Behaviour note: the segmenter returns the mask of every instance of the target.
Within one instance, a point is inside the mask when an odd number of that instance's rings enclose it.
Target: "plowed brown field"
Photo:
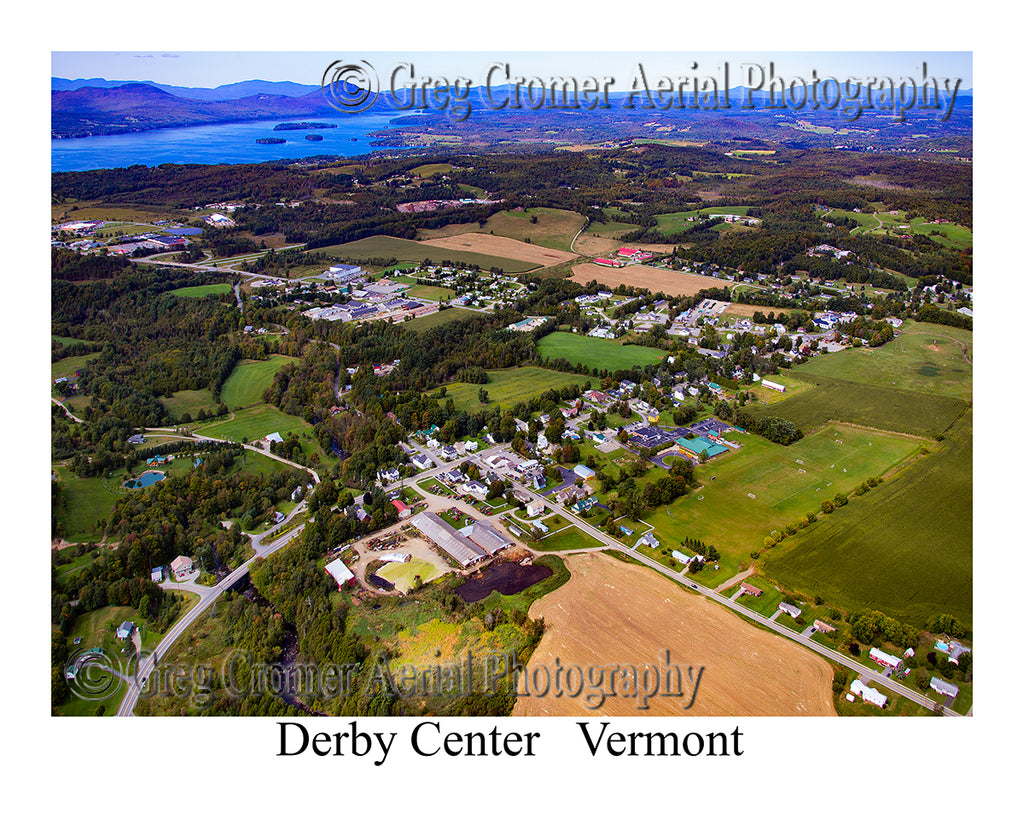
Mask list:
[[[576,254],[544,247],[497,235],[474,233],[465,233],[454,236],[424,240],[420,244],[453,250],[468,251],[523,261],[545,266],[549,266],[576,258]]]
[[[565,666],[659,665],[667,649],[673,664],[705,667],[692,707],[685,709],[688,698],[651,697],[648,710],[638,710],[636,698],[610,697],[595,711],[587,707],[583,697],[519,697],[512,716],[675,716],[835,716],[831,689],[832,669],[825,660],[782,637],[758,629],[721,606],[686,591],[645,567],[627,564],[599,552],[566,556],[565,561],[573,576],[568,583],[532,604],[529,613],[532,618],[545,617],[546,631],[527,668],[542,664],[554,671],[557,660]]]
[[[612,287],[622,284],[647,289],[654,293],[660,292],[672,296],[695,295],[700,289],[725,287],[728,283],[719,279],[640,265],[628,265],[622,268],[613,268],[591,263],[582,263],[573,267],[572,279],[582,284],[595,280],[602,284]]]

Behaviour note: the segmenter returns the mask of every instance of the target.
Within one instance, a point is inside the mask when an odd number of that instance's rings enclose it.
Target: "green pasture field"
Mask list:
[[[805,374],[822,376],[865,384],[883,385],[930,394],[950,396],[966,400],[971,400],[973,383],[973,333],[969,330],[907,321],[900,329],[900,334],[891,342],[876,348],[853,348],[814,358],[789,372],[798,379]]]
[[[929,224],[925,217],[916,217],[911,220],[906,220],[906,213],[901,211],[894,215],[886,211],[874,213],[857,213],[850,211],[834,210],[821,215],[826,221],[830,221],[829,216],[846,217],[857,221],[860,226],[850,233],[879,232],[888,234],[907,233],[925,235],[947,247],[965,249],[973,246],[973,234],[969,228],[953,223]]]
[[[754,435],[735,434],[727,436],[743,445],[739,450],[724,454],[695,469],[700,486],[671,504],[646,514],[643,519],[654,527],[662,544],[674,548],[687,536],[715,546],[723,556],[720,562],[734,570],[753,551],[762,549],[765,537],[813,511],[818,512],[823,500],[833,498],[839,492],[848,493],[869,477],[878,477],[918,450],[919,443],[899,436],[831,424],[786,448]],[[660,470],[652,470],[653,478],[665,474]]]
[[[400,325],[405,329],[418,333],[422,333],[435,328],[443,326],[454,321],[463,321],[473,318],[479,314],[473,311],[454,307],[405,321]]]
[[[193,218],[190,211],[178,211],[174,209],[154,210],[135,208],[128,206],[107,206],[97,201],[91,202],[78,202],[70,198],[66,203],[51,206],[51,220],[56,223],[62,223],[81,220],[85,221],[100,220],[110,222],[151,224],[155,221],[170,219],[185,221]],[[70,209],[77,205],[76,211]]]
[[[713,214],[722,215],[734,215],[743,216],[748,213],[749,208],[745,206],[722,206],[720,207],[711,207],[695,210],[656,215],[658,227],[663,233],[670,234],[682,232],[694,226],[695,222],[689,220],[699,215],[705,216]]]
[[[877,608],[896,618],[921,626],[935,613],[950,613],[969,626],[973,623],[972,570],[972,438],[973,424],[970,412],[947,433],[946,440],[929,455],[912,463],[897,475],[769,550],[762,559],[765,573],[786,586],[806,594],[822,596],[826,602],[852,611]]]
[[[170,294],[181,297],[198,298],[210,295],[214,295],[227,294],[232,292],[232,284],[225,282],[181,288],[175,290],[169,291]]]
[[[529,238],[533,244],[570,252],[572,240],[584,224],[584,217],[573,211],[548,208],[529,208],[521,212],[503,211],[496,214],[489,219],[482,230],[474,226],[476,231],[486,233],[492,232],[496,235],[503,236],[523,241]],[[530,222],[531,217],[537,217],[536,224]]]
[[[215,411],[218,404],[214,401],[209,389],[200,389],[198,390],[183,390],[175,392],[171,396],[160,399],[163,405],[175,420],[181,420],[186,412],[194,419],[201,408],[208,412]]]
[[[122,489],[120,485],[124,477],[123,470],[120,478],[79,478],[62,466],[56,464],[53,468],[65,489],[66,511],[58,511],[56,518],[65,526],[65,539],[72,542],[80,542],[99,539],[102,535],[102,530],[96,525],[97,521],[107,519],[115,503],[127,490]]]
[[[275,373],[286,363],[298,361],[288,356],[274,354],[261,361],[245,360],[237,363],[221,389],[221,400],[231,409],[250,406],[262,402],[262,395],[265,389],[272,384]]]
[[[410,298],[417,299],[425,299],[435,301],[441,301],[450,299],[456,296],[456,292],[448,288],[426,285],[415,285],[403,294]]]
[[[669,353],[649,347],[634,345],[624,345],[612,340],[596,338],[565,332],[555,332],[545,335],[537,344],[538,353],[544,358],[563,358],[574,364],[582,363],[592,368],[605,369],[611,372],[622,369],[629,369],[637,365],[656,363]]]
[[[503,370],[488,370],[489,382],[482,385],[478,384],[456,383],[447,385],[445,400],[452,397],[457,411],[478,412],[487,406],[500,405],[508,410],[521,401],[525,401],[550,389],[557,389],[572,384],[582,385],[591,379],[587,376],[568,373],[563,373],[536,367],[520,367]],[[487,391],[489,402],[486,406],[479,402],[478,396],[481,386]]]
[[[408,171],[412,175],[422,178],[428,178],[436,174],[447,174],[451,172],[454,167],[448,163],[432,163],[419,166]]]
[[[753,415],[772,415],[790,420],[806,434],[830,421],[839,421],[916,436],[935,438],[946,430],[968,407],[968,403],[962,399],[941,395],[933,395],[892,387],[852,382],[809,373],[801,373],[791,370],[790,375],[805,378],[816,385],[814,389],[802,392],[768,407],[753,405],[748,408]]]
[[[51,363],[51,381],[63,376],[70,379],[74,378],[76,370],[83,368],[88,362],[97,357],[100,353],[96,352],[62,359]]]
[[[303,451],[308,453],[321,450],[312,433],[312,426],[299,417],[288,415],[275,407],[267,405],[257,405],[236,412],[233,419],[222,420],[196,427],[195,431],[204,435],[239,442],[244,438],[249,442],[253,442],[277,431],[282,438],[286,438],[292,431],[303,441]]]
[[[420,262],[429,259],[438,264],[444,260],[470,265],[479,265],[482,270],[498,268],[509,274],[523,273],[539,266],[533,263],[467,251],[461,251],[424,245],[414,241],[385,236],[374,236],[347,243],[318,249],[329,256],[340,259],[394,258],[400,261],[409,261]]]

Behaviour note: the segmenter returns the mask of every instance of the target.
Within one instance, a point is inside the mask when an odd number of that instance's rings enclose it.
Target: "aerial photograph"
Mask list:
[[[971,52],[405,53],[52,51],[50,111],[50,716],[59,717],[225,716],[434,718],[803,717],[974,717],[973,368],[974,89]]]

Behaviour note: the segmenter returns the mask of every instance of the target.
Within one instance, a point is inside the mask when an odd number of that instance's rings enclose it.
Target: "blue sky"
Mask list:
[[[336,52],[187,52],[135,51],[113,52],[52,52],[51,75],[70,79],[98,77],[113,80],[147,80],[174,85],[209,87],[251,79],[285,80],[317,86],[327,66],[335,60],[368,60],[383,80],[399,62],[412,62],[419,76],[469,77],[475,85],[481,82],[488,67],[496,62],[508,62],[514,75],[613,76],[617,87],[629,81],[639,61],[649,78],[662,75],[716,74],[723,63],[730,64],[730,85],[743,84],[743,63],[757,64],[767,71],[769,62],[774,62],[777,76],[810,78],[812,69],[821,77],[909,76],[920,78],[922,62],[926,62],[931,76],[961,78],[963,90],[973,87],[971,52],[765,52],[761,51],[711,52],[522,52],[493,50],[485,52],[390,52],[349,50]],[[690,70],[694,60],[698,63],[697,73]]]

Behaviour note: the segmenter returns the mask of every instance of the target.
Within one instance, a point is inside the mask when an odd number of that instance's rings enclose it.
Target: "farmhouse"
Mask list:
[[[677,550],[673,550],[671,553],[672,557],[687,566],[693,558]]]
[[[760,597],[763,593],[762,589],[745,582],[741,582],[740,587],[742,594],[750,595],[754,597]]]
[[[171,563],[171,570],[174,575],[180,579],[193,571],[193,562],[191,558],[186,556],[177,556]]]
[[[930,688],[943,695],[948,697],[955,698],[959,692],[959,688],[954,684],[946,682],[932,675],[930,682]]]
[[[836,630],[835,626],[820,620],[815,619],[813,623],[813,626],[815,630],[821,633],[830,634],[835,632]]]
[[[851,683],[851,692],[862,697],[866,701],[871,703],[881,708],[885,707],[887,700],[887,696],[882,694],[877,690],[866,685],[859,678]]]
[[[117,638],[122,640],[129,639],[135,627],[133,623],[129,621],[124,621],[117,627],[116,634]]]
[[[872,648],[869,654],[869,658],[880,665],[895,669],[901,664],[901,658],[890,655],[877,648]]]
[[[778,604],[778,610],[783,613],[787,614],[795,619],[801,615],[801,609],[794,605],[783,602]]]
[[[347,586],[355,585],[355,575],[344,563],[340,558],[336,558],[335,560],[326,565],[325,570],[336,582],[339,590]]]

